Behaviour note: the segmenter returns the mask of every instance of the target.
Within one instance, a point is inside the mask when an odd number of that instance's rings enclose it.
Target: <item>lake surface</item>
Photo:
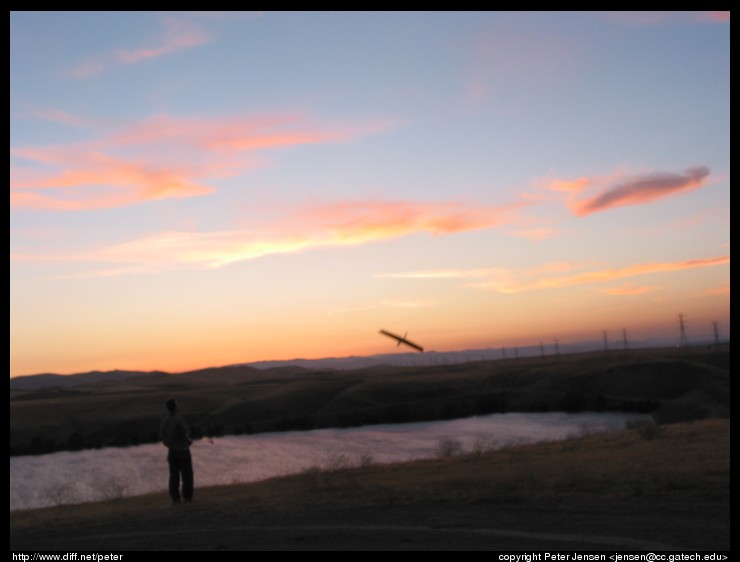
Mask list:
[[[519,444],[559,440],[588,433],[624,429],[630,420],[650,418],[646,415],[617,413],[508,413],[445,421],[379,425],[342,429],[326,429],[223,437],[196,441],[192,447],[196,490],[200,486],[250,482],[297,473],[314,468],[325,469],[354,466],[369,462],[377,464],[437,457],[443,449],[461,452],[497,449]],[[166,491],[168,476],[165,448],[160,443],[132,447],[89,450],[10,458],[10,510],[94,501]]]

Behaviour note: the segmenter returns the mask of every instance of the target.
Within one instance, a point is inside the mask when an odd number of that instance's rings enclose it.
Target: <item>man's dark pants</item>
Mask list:
[[[191,454],[189,449],[181,451],[169,450],[168,457],[169,471],[170,475],[169,480],[169,492],[173,502],[179,502],[181,497],[186,501],[191,501],[193,496],[193,472]],[[182,478],[182,496],[180,492],[180,481]]]

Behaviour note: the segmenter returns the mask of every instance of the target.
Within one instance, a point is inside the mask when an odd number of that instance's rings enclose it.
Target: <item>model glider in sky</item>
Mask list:
[[[420,352],[424,352],[424,348],[406,339],[406,334],[402,337],[381,329],[380,333],[398,341],[397,346],[400,346],[401,343],[405,344],[411,347],[416,349]]]

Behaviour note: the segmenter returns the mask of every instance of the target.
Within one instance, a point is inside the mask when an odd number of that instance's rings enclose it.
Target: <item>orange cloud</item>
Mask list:
[[[508,271],[481,282],[468,284],[467,287],[496,290],[503,293],[516,293],[548,289],[554,289],[605,282],[642,275],[679,271],[683,270],[729,264],[730,260],[729,255],[709,258],[671,262],[663,262],[639,264],[618,268],[594,270],[570,275],[558,276],[540,276],[534,280],[528,280],[533,276],[532,272],[520,271]]]
[[[671,262],[663,262],[632,265],[620,268],[600,269],[566,275],[555,275],[584,267],[570,262],[552,262],[527,270],[516,270],[501,268],[486,268],[427,270],[398,273],[379,274],[375,277],[402,279],[481,279],[481,281],[466,283],[465,287],[497,291],[509,294],[540,290],[561,288],[607,282],[636,276],[728,264],[730,260],[729,255],[709,258]],[[657,288],[655,287],[625,285],[621,287],[603,290],[615,295],[640,294]]]
[[[427,232],[434,235],[496,227],[508,220],[511,214],[519,205],[497,207],[485,206],[468,206],[458,202],[432,203],[404,201],[361,201],[325,205],[304,211],[295,221],[308,219],[325,225],[337,240],[371,241],[377,239],[396,237],[418,232]]]
[[[614,175],[606,177],[585,177],[574,180],[551,180],[545,185],[548,190],[566,193],[566,202],[571,210],[578,216],[585,216],[595,212],[608,210],[618,207],[644,204],[676,194],[690,191],[703,187],[710,173],[706,166],[695,166],[689,168],[683,173],[655,172],[629,177]],[[588,195],[588,191],[599,191],[593,195]]]
[[[236,230],[209,232],[166,232],[91,251],[51,255],[13,255],[12,259],[30,261],[77,261],[125,264],[135,268],[144,267],[155,270],[177,267],[216,267],[269,255],[289,253],[316,248],[360,245],[425,232],[433,235],[448,234],[483,228],[491,228],[503,223],[513,207],[468,207],[458,203],[418,203],[399,201],[372,201],[365,202],[341,203],[303,208],[284,219],[258,231]],[[126,272],[127,268],[107,268],[106,272]],[[101,275],[97,270],[89,275]]]
[[[23,174],[11,176],[10,207],[55,210],[81,210],[121,206],[154,199],[187,197],[209,193],[214,189],[192,181],[198,175],[197,171],[182,165],[178,168],[164,168],[150,162],[141,162],[114,157],[101,153],[72,150],[60,152],[53,150],[47,151],[21,151],[17,154],[48,164],[57,163],[63,152],[67,154],[63,169],[46,172],[27,171]]]
[[[155,199],[189,197],[210,193],[214,188],[207,184],[214,179],[237,175],[254,164],[248,154],[259,149],[275,149],[303,144],[330,142],[349,138],[360,133],[381,128],[385,124],[373,124],[362,127],[328,126],[315,123],[300,115],[247,116],[238,115],[206,119],[183,118],[161,115],[120,126],[90,141],[62,145],[12,148],[11,154],[15,161],[22,160],[32,165],[20,165],[11,160],[10,206],[54,210],[81,210],[128,205]]]

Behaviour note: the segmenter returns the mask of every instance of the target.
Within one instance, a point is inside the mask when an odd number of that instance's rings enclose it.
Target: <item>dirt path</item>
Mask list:
[[[112,517],[101,520],[51,521],[39,525],[11,526],[10,541],[12,550],[107,551],[130,550],[507,550],[593,550],[614,551],[729,550],[729,500],[723,498],[705,499],[672,497],[660,499],[633,498],[615,503],[554,502],[547,504],[463,504],[441,503],[426,505],[353,508],[305,509],[294,511],[221,511],[196,505],[156,510],[139,516]]]

